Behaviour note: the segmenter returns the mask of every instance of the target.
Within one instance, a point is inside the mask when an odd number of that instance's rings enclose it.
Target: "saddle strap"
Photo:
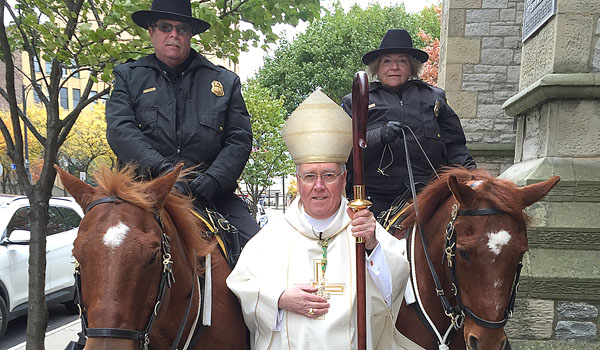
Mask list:
[[[389,220],[388,224],[385,228],[388,232],[395,222],[413,205],[411,204],[409,205],[407,205],[390,220]]]
[[[199,219],[203,222],[208,229],[214,236],[216,239],[221,250],[225,257],[229,256],[227,255],[227,249],[221,237],[219,236],[218,231],[215,226],[201,215],[196,212],[196,211],[192,209],[191,212]]]

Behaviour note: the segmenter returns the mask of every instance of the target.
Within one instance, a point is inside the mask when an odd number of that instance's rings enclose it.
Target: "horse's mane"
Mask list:
[[[438,179],[433,180],[417,197],[420,224],[426,223],[434,214],[440,205],[444,202],[451,196],[451,192],[448,186],[448,178],[453,175],[462,183],[466,183],[470,181],[483,181],[477,188],[477,192],[478,198],[489,201],[495,208],[506,212],[524,225],[527,223],[528,219],[526,215],[523,211],[524,206],[521,196],[517,194],[518,188],[514,183],[508,180],[497,179],[483,170],[470,170],[460,167],[447,167],[442,169],[443,172]],[[410,227],[417,222],[417,220],[413,205],[407,211],[407,217],[403,222],[403,227]]]
[[[151,194],[147,190],[155,180],[147,181],[142,181],[138,176],[137,178],[134,166],[127,166],[114,172],[104,166],[95,173],[94,177],[100,188],[105,191],[118,197],[150,213],[157,213],[157,208],[154,207],[154,199]],[[185,249],[188,260],[195,266],[194,255],[203,256],[211,250],[213,246],[201,238],[199,222],[190,209],[193,209],[192,199],[179,195],[175,195],[173,192],[168,195],[163,208],[170,217],[180,238]]]

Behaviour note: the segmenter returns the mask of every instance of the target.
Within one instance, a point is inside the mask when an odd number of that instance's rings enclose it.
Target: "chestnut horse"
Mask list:
[[[427,350],[446,349],[445,344],[449,344],[449,349],[492,350],[504,350],[508,341],[503,328],[512,311],[523,255],[528,249],[525,208],[543,198],[560,179],[556,176],[542,182],[519,188],[511,181],[497,179],[480,170],[471,171],[461,168],[448,169],[441,177],[428,185],[417,197],[416,206],[409,207],[406,218],[394,233],[398,237],[406,233],[411,274],[410,278],[417,301],[408,306],[402,304],[395,327],[403,334]]]
[[[82,322],[88,339],[84,349],[119,349],[123,350],[146,349],[246,349],[245,327],[238,299],[228,289],[224,281],[231,271],[223,256],[216,251],[212,255],[212,318],[210,327],[202,327],[203,317],[199,301],[201,286],[198,279],[204,271],[201,265],[205,260],[204,256],[216,245],[200,237],[201,224],[191,211],[191,200],[170,193],[182,169],[180,164],[175,170],[153,181],[141,182],[135,180],[133,170],[129,168],[116,172],[103,169],[94,177],[100,186],[95,189],[55,166],[64,185],[85,212],[74,246],[73,253],[79,273],[77,277],[80,296]]]

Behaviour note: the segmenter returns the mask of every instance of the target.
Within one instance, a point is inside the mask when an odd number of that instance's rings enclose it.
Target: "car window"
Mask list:
[[[81,218],[77,212],[71,208],[50,206],[48,212],[49,216],[49,220],[46,231],[46,235],[50,235],[66,231],[78,227],[80,223]],[[31,231],[31,229],[28,215],[30,207],[26,206],[18,209],[13,216],[7,226],[7,236],[10,237],[11,232],[15,230],[22,230]]]
[[[30,231],[30,224],[28,216],[29,207],[24,207],[17,209],[7,226],[7,237],[15,230],[23,230]]]
[[[58,209],[59,208],[50,206],[48,211],[49,219],[46,230],[46,236],[51,235],[69,230],[73,228],[73,227],[65,218]]]
[[[67,223],[73,228],[78,227],[80,224],[81,219],[82,219],[76,211],[70,208],[62,207],[57,207],[58,211],[62,214]]]

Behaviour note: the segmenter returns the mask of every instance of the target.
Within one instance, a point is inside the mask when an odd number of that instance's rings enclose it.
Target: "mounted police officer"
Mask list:
[[[445,93],[442,89],[429,85],[418,78],[423,63],[428,60],[428,53],[413,47],[411,38],[407,30],[389,29],[385,35],[378,49],[366,53],[361,60],[368,66],[368,72],[372,81],[369,88],[369,105],[367,135],[368,148],[364,152],[365,164],[364,175],[366,194],[373,203],[372,210],[377,217],[380,212],[389,208],[396,197],[410,189],[402,129],[406,134],[406,139],[415,181],[421,187],[429,182],[439,167],[449,165],[458,165],[470,168],[477,168],[466,146],[466,139],[458,117],[447,103]],[[348,168],[347,194],[352,197],[352,156],[349,157]],[[350,93],[342,99],[344,110],[352,116],[352,97]]]
[[[197,207],[213,207],[227,218],[240,232],[242,246],[260,229],[250,214],[247,206],[234,192],[237,186],[237,181],[248,159],[251,149],[252,135],[249,115],[242,97],[240,80],[238,76],[222,67],[213,64],[191,47],[191,36],[204,32],[210,27],[209,23],[192,16],[190,0],[154,0],[151,9],[134,12],[132,18],[136,24],[148,30],[155,53],[121,65],[114,68],[114,89],[106,105],[107,136],[108,142],[121,163],[136,163],[140,175],[153,178],[166,172],[179,162],[183,162],[186,168],[203,169],[186,181],[178,182],[175,187],[185,194],[193,196]]]

